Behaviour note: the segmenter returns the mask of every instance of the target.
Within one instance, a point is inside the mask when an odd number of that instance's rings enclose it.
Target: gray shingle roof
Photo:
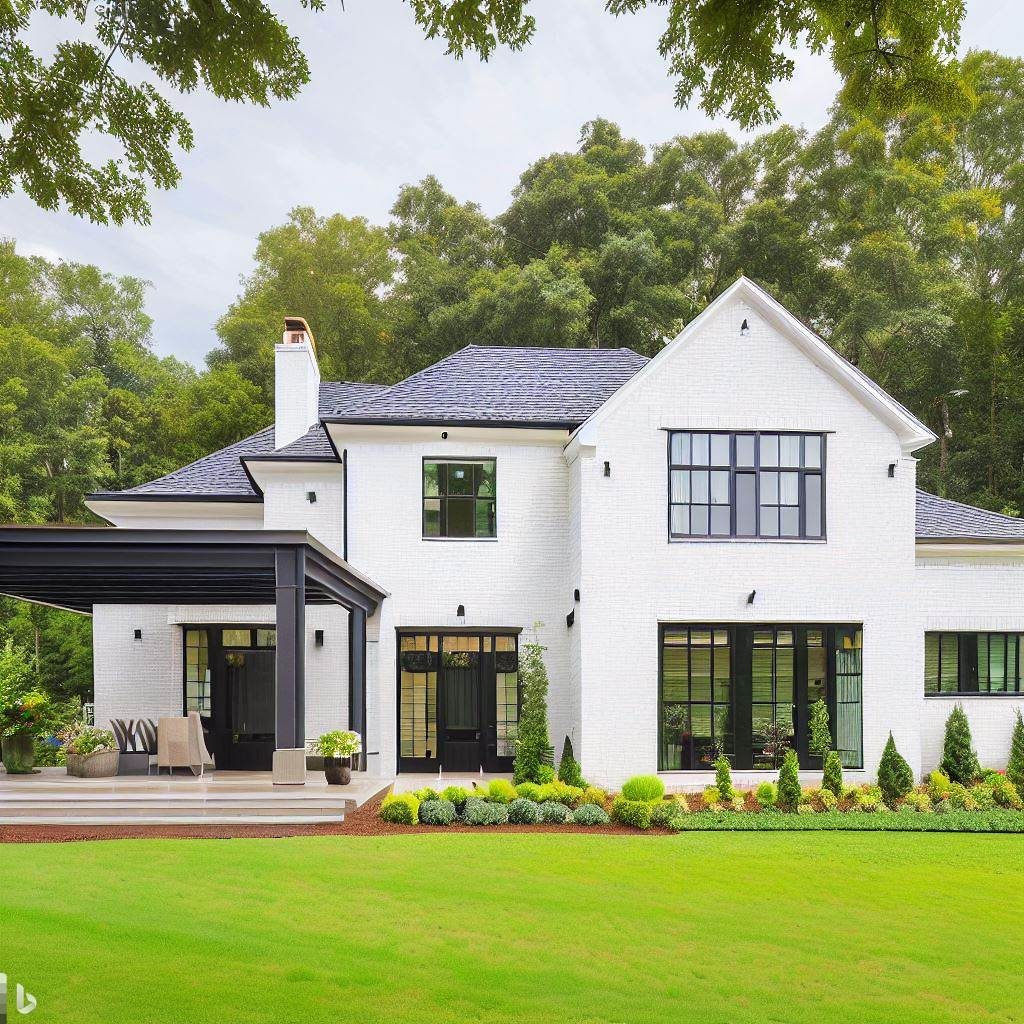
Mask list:
[[[916,497],[916,537],[921,540],[936,539],[995,540],[1024,540],[1024,519],[1007,516],[961,503],[918,490]]]
[[[153,500],[163,498],[215,499],[240,501],[260,499],[249,478],[242,462],[243,458],[263,457],[336,458],[322,425],[317,424],[295,442],[275,452],[274,447],[274,427],[269,427],[155,480],[122,491],[97,492],[89,497]],[[345,407],[348,400],[361,402],[373,393],[387,390],[381,385],[345,382],[325,382],[320,385],[319,404],[321,415]]]
[[[469,346],[391,387],[335,410],[327,421],[359,423],[506,424],[571,428],[581,424],[648,361],[645,357],[627,348],[601,349]]]

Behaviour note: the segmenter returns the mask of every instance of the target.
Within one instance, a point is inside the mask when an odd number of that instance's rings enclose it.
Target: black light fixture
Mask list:
[[[574,624],[575,612],[574,610],[567,614],[566,618],[566,622],[567,628],[571,628]]]
[[[324,629],[316,629],[314,632],[314,636],[315,646],[322,647],[324,643]]]
[[[133,632],[133,637],[136,642],[141,642],[142,638],[142,630],[139,628],[135,628]]]
[[[750,331],[750,327],[746,318],[744,318],[741,324],[740,329],[740,333],[741,337],[745,337],[749,335]]]
[[[604,477],[610,477],[611,474],[610,463],[609,461],[604,461],[603,468],[603,473]]]
[[[580,590],[578,589],[574,589],[574,601],[578,603],[580,600]]]
[[[456,619],[458,625],[465,625],[465,607],[462,603],[457,606]]]
[[[447,431],[443,431],[441,434],[441,438],[447,440],[449,435]]]
[[[753,605],[754,603],[757,591],[756,589],[751,591],[747,598],[746,605]]]
[[[894,478],[895,474],[896,467],[896,463],[890,463],[888,466],[888,478]]]
[[[316,503],[317,499],[316,491],[309,490],[306,494],[307,499],[310,504]]]

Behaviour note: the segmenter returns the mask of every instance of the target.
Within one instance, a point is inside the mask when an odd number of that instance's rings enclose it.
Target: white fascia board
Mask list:
[[[240,527],[260,527],[263,519],[263,504],[257,501],[244,501],[162,500],[101,499],[95,498],[85,500],[86,507],[96,515],[116,526],[132,527],[133,520],[163,518],[174,520],[202,520],[213,518],[220,520],[237,520]],[[197,522],[196,528],[206,528],[202,522]],[[183,528],[189,528],[187,523],[178,524]]]
[[[436,441],[507,445],[514,444],[564,446],[569,435],[566,429],[472,426],[381,424],[349,424],[326,422],[325,425],[335,446],[339,451],[351,442],[402,443]],[[442,439],[441,434],[446,433],[448,438]]]
[[[980,540],[929,541],[928,539],[917,539],[915,546],[915,556],[920,559],[959,559],[966,560],[1017,559],[1024,558],[1024,541],[997,542]]]

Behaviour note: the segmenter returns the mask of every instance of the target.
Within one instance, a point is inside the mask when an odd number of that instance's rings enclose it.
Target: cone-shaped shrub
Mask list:
[[[558,771],[558,779],[571,786],[585,788],[586,784],[583,779],[580,764],[574,759],[571,739],[566,735]]]
[[[1005,776],[1013,783],[1019,794],[1024,795],[1024,720],[1019,709],[1016,715],[1016,720],[1012,735],[1011,748]]]
[[[522,689],[522,700],[513,769],[514,783],[530,782],[541,783],[551,780],[543,778],[547,773],[541,770],[552,759],[547,755],[550,748],[547,713],[548,676],[543,657],[544,647],[536,643],[528,643],[524,647],[520,661],[520,674]]]
[[[722,801],[729,801],[733,799],[735,795],[732,782],[730,761],[724,755],[720,755],[714,763],[716,774],[716,784]]]
[[[878,784],[886,804],[892,808],[896,807],[899,801],[913,789],[914,780],[912,771],[908,763],[898,752],[891,731],[878,768]]]
[[[778,805],[782,810],[795,811],[799,805],[801,793],[798,771],[799,765],[796,752],[791,749],[786,752],[780,771],[778,782]]]
[[[839,753],[833,750],[826,753],[823,769],[822,788],[831,792],[838,798],[843,797],[843,782],[842,763]]]
[[[820,699],[811,704],[809,711],[808,734],[808,748],[811,754],[824,758],[831,748],[831,736],[828,710],[825,701]]]
[[[968,719],[962,707],[958,702],[951,712],[946,723],[941,769],[950,780],[965,785],[970,785],[981,770],[973,745]]]

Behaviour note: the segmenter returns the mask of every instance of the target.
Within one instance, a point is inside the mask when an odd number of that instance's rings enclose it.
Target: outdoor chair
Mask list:
[[[198,713],[193,711],[185,718],[161,718],[158,723],[157,770],[165,766],[172,773],[174,768],[190,768],[194,775],[202,776],[207,766],[214,767],[214,761],[207,749],[203,735],[201,719]]]
[[[136,721],[117,718],[110,720],[110,726],[116,740],[120,754],[118,761],[118,776],[149,774],[150,754],[137,743]]]

